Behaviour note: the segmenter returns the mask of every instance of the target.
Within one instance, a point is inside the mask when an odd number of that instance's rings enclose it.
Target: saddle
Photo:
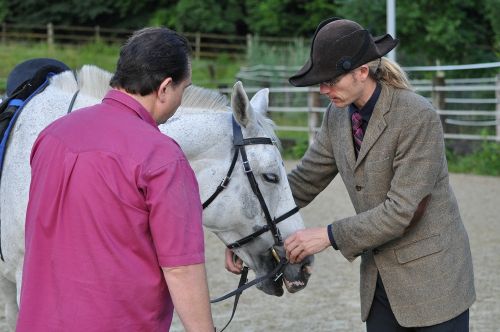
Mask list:
[[[40,92],[48,85],[50,77],[64,71],[71,69],[63,63],[57,60],[48,58],[35,58],[23,62],[15,66],[9,75],[7,80],[6,97],[0,105],[0,179],[2,174],[3,164],[7,143],[12,129],[24,105],[34,96]],[[1,249],[1,242],[0,245],[0,260],[4,260]]]

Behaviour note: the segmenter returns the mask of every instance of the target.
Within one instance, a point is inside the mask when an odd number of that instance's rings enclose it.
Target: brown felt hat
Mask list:
[[[398,41],[388,34],[382,36],[374,37],[358,23],[348,20],[334,17],[321,22],[318,26],[312,40],[310,58],[302,68],[288,80],[293,86],[310,86],[334,79],[341,75],[351,71],[360,66],[385,55],[397,45]]]

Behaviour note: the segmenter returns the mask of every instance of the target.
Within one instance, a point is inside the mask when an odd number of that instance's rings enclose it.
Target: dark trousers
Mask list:
[[[415,332],[469,332],[469,310],[467,310],[458,316],[450,320],[436,325],[425,327],[406,328],[399,325],[391,309],[380,275],[378,275],[376,288],[373,303],[366,324],[367,332],[406,332],[410,331]]]

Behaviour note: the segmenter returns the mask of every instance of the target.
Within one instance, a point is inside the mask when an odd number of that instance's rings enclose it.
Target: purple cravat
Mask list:
[[[356,152],[356,157],[359,153],[364,134],[362,126],[362,118],[360,114],[357,111],[352,114],[351,119],[352,127],[352,131],[354,140],[354,144]]]

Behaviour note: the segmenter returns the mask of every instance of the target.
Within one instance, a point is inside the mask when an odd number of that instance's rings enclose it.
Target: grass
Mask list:
[[[97,43],[77,45],[55,45],[49,48],[46,43],[7,43],[5,44],[0,44],[0,57],[2,60],[2,64],[0,68],[0,94],[5,93],[6,79],[11,70],[18,64],[26,60],[33,58],[47,57],[56,59],[64,63],[73,69],[78,69],[87,64],[92,64],[109,71],[113,72],[115,68],[118,57],[120,46],[111,44]],[[194,84],[209,88],[217,88],[223,86],[229,86],[233,84],[237,73],[241,64],[225,56],[220,56],[219,58],[211,60],[193,60],[192,65],[193,78],[192,79]]]
[[[463,155],[455,154],[449,149],[447,149],[448,168],[450,172],[459,173],[464,173],[481,175],[500,176],[500,143],[492,141],[482,141],[480,148],[469,154]]]

